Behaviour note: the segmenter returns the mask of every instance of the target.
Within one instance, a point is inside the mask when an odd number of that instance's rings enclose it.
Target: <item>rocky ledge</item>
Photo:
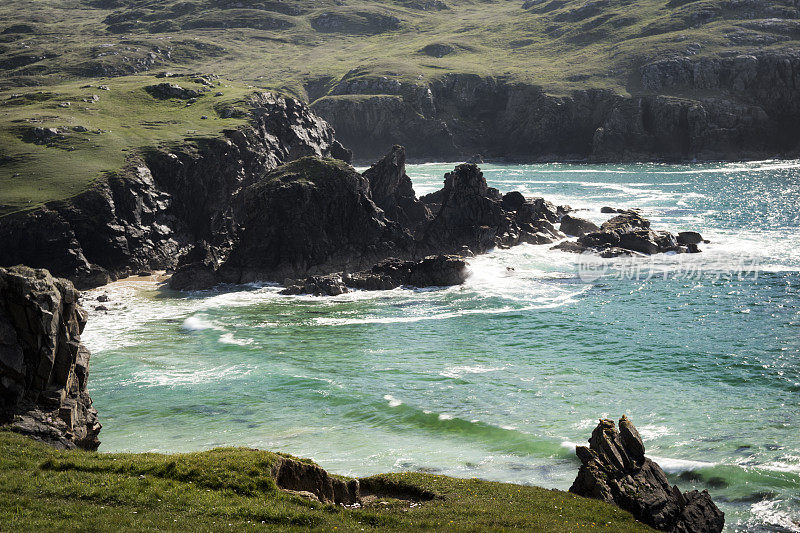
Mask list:
[[[18,266],[6,269],[0,267],[0,425],[63,449],[80,448],[95,450],[100,443],[97,437],[101,427],[87,389],[90,352],[81,344],[80,337],[86,323],[87,314],[78,304],[78,293],[70,281],[52,277],[47,271]]]
[[[612,420],[602,419],[593,432],[588,447],[578,445],[576,452],[582,463],[577,477],[569,491],[576,494],[614,504],[631,513],[636,519],[662,531],[678,533],[720,533],[724,526],[724,513],[717,508],[707,491],[695,491],[681,492],[677,486],[670,486],[662,469],[654,462],[645,456],[645,450],[641,437],[632,423],[624,416],[619,420],[619,431]]]

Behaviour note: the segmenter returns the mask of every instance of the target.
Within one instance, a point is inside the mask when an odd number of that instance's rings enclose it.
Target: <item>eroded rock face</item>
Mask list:
[[[707,491],[690,491],[682,493],[677,486],[670,486],[662,469],[654,462],[645,456],[645,448],[637,430],[624,415],[620,420],[618,430],[612,420],[602,419],[594,431],[589,441],[589,447],[579,446],[575,451],[583,464],[569,492],[614,504],[627,511],[631,512],[636,519],[662,531],[680,533],[720,533],[724,526],[724,513],[717,508]]]
[[[398,222],[405,227],[414,227],[432,218],[430,210],[421,202],[416,197],[411,180],[405,172],[406,151],[402,146],[394,145],[386,156],[362,173],[369,182],[372,199],[385,213],[387,217]]]
[[[45,270],[38,270],[18,266],[0,270],[0,423],[16,431],[64,449],[79,448],[94,450],[100,445],[97,437],[101,427],[87,390],[90,353],[79,340],[86,322],[87,314],[78,304],[78,292],[69,281],[53,277]]]

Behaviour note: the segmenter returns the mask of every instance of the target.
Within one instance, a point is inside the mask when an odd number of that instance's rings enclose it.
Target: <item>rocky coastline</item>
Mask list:
[[[391,143],[404,144],[417,161],[457,161],[478,153],[488,160],[528,162],[566,160],[596,162],[657,161],[666,162],[790,158],[800,155],[800,117],[799,98],[800,58],[796,49],[729,53],[700,58],[687,57],[661,58],[645,63],[630,72],[626,96],[610,90],[586,88],[558,96],[548,94],[538,85],[477,74],[446,74],[430,82],[398,80],[380,76],[363,76],[358,69],[326,84],[310,84],[307,88],[312,109],[336,129],[339,140],[354,153],[356,161],[368,162],[378,158]]]

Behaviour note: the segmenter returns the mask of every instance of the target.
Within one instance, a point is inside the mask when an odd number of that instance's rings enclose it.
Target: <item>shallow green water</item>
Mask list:
[[[109,314],[93,313],[83,338],[94,352],[90,388],[104,424],[101,451],[184,451],[223,445],[255,446],[312,458],[336,473],[356,475],[411,469],[568,489],[577,471],[574,444],[586,441],[598,417],[628,415],[641,430],[648,451],[682,488],[708,488],[726,513],[729,530],[799,531],[800,504],[800,163],[764,162],[751,164],[582,166],[572,165],[484,166],[488,182],[502,191],[517,190],[585,210],[578,215],[601,222],[600,206],[641,207],[657,229],[698,230],[711,241],[700,255],[662,255],[652,258],[586,264],[579,256],[526,245],[473,258],[467,285],[443,290],[358,292],[332,298],[278,296],[276,286],[250,286],[187,294],[159,292],[152,286],[122,285],[94,292],[110,292]],[[410,166],[409,171],[419,195],[438,189],[450,164]]]

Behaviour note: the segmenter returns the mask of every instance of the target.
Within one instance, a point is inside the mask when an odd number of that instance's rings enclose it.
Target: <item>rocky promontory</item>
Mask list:
[[[659,530],[673,533],[720,533],[724,526],[724,513],[717,508],[707,491],[695,491],[681,492],[677,486],[670,486],[662,469],[653,461],[645,456],[645,448],[638,432],[630,421],[624,416],[619,420],[619,430],[612,420],[602,419],[593,432],[588,447],[578,445],[576,452],[582,464],[570,492],[616,505],[632,513],[635,518]]]
[[[17,266],[10,268],[0,268],[0,425],[60,448],[68,449],[73,448],[96,449],[100,443],[97,437],[101,427],[87,389],[90,353],[79,340],[88,316],[78,303],[79,294],[68,280],[53,277],[45,270]]]

